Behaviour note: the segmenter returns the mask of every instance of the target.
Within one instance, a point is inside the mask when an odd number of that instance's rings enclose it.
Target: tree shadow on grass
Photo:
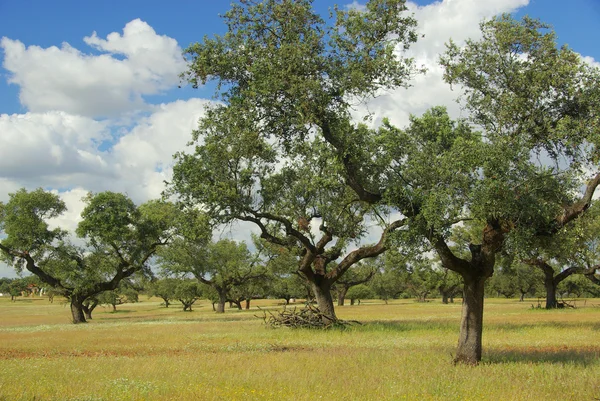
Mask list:
[[[596,331],[600,331],[600,322],[582,322],[574,321],[570,322],[558,321],[533,321],[535,322],[519,323],[485,323],[485,328],[492,330],[505,331],[513,331],[518,332],[523,330],[539,328],[566,329],[573,329],[577,328]]]
[[[569,347],[569,346],[522,347],[488,348],[484,352],[483,364],[489,364],[529,363],[543,363],[572,364],[585,367],[591,365],[598,364],[600,360],[600,346],[592,345],[586,346]]]
[[[419,331],[428,330],[451,331],[457,332],[460,323],[454,319],[451,320],[436,320],[426,321],[404,320],[368,321],[359,326],[355,326],[353,327],[359,331],[369,331],[400,332]]]

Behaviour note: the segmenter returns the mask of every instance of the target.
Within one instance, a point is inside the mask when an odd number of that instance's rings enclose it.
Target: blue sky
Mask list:
[[[64,0],[0,0],[0,201],[6,201],[9,194],[22,187],[30,189],[40,187],[58,192],[70,210],[51,224],[71,230],[75,228],[83,205],[80,199],[89,191],[113,190],[126,193],[139,203],[159,196],[170,176],[173,153],[184,148],[211,95],[208,89],[178,89],[178,74],[186,67],[180,54],[183,48],[207,35],[224,33],[225,27],[218,16],[228,9],[229,1],[187,1],[169,2],[153,0],[100,1]],[[409,55],[428,68],[428,75],[416,77],[411,88],[389,92],[367,104],[369,111],[380,117],[386,116],[399,126],[405,124],[410,114],[420,114],[432,106],[443,104],[456,116],[462,112],[453,101],[457,95],[442,80],[436,59],[450,37],[459,43],[478,34],[478,22],[502,12],[535,17],[554,26],[561,44],[566,44],[592,61],[600,62],[600,45],[597,39],[600,28],[600,0],[569,0],[534,0],[418,0],[409,4],[419,23],[419,32],[426,36],[410,49]],[[240,225],[230,233],[235,239],[248,239],[250,230]],[[336,2],[328,0],[314,0],[314,7],[323,14]],[[0,263],[0,277],[15,275],[10,268]],[[338,2],[342,7],[354,1]]]
[[[26,45],[35,45],[43,47],[58,46],[64,41],[86,52],[94,53],[94,49],[87,47],[82,38],[96,31],[100,37],[119,30],[129,21],[138,18],[146,22],[159,33],[175,38],[182,47],[199,40],[205,35],[223,33],[225,27],[218,15],[227,12],[229,1],[192,1],[186,0],[174,3],[156,0],[98,1],[63,0],[55,1],[33,0],[0,0],[0,36],[19,40]],[[600,45],[597,34],[600,30],[600,0],[570,0],[567,7],[564,0],[530,0],[528,5],[518,10],[517,16],[528,15],[553,25],[561,43],[566,43],[578,52],[600,60]],[[0,113],[18,113],[26,110],[18,101],[18,87],[7,84],[6,71],[0,70]],[[316,0],[313,5],[323,13],[335,4],[347,4],[339,1]],[[173,90],[168,98],[183,98],[199,95],[183,90]],[[436,2],[429,0],[416,0],[417,5],[428,5]]]

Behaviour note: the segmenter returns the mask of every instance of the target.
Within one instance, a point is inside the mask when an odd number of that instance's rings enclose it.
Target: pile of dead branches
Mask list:
[[[345,327],[354,324],[361,324],[357,321],[345,321],[328,316],[319,311],[319,309],[309,304],[307,304],[304,308],[300,309],[296,308],[273,312],[259,308],[263,313],[263,316],[255,315],[258,318],[262,318],[267,326],[271,328],[278,328],[282,327],[295,328],[311,328],[326,329],[336,327]]]

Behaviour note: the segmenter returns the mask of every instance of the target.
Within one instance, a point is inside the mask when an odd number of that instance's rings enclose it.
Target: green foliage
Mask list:
[[[345,251],[365,237],[369,218],[386,226],[387,209],[375,207],[359,200],[348,182],[347,168],[360,160],[372,160],[375,156],[365,151],[365,146],[375,149],[367,128],[353,123],[350,112],[355,99],[373,97],[379,89],[404,85],[415,70],[412,60],[397,58],[395,50],[400,43],[406,47],[416,40],[414,18],[405,15],[405,2],[401,0],[370,0],[363,11],[335,9],[327,22],[314,13],[310,1],[268,0],[263,2],[239,1],[224,17],[229,31],[224,35],[204,39],[185,50],[189,63],[184,77],[195,87],[211,80],[217,83],[216,95],[223,101],[209,108],[193,135],[196,145],[193,154],[177,153],[173,179],[169,190],[187,205],[202,207],[216,222],[227,223],[237,220],[253,222],[260,230],[262,238],[276,245],[290,248],[299,257],[297,269],[313,284],[318,281],[328,288],[358,260],[375,256],[385,250],[383,242],[340,260]],[[366,167],[355,170],[376,186],[382,169],[379,163],[374,168]]]
[[[66,206],[57,195],[43,190],[40,188],[31,192],[21,189],[15,193],[9,195],[9,200],[6,204],[0,203],[0,230],[7,236],[0,241],[1,257],[9,263],[14,263],[15,268],[20,271],[24,268],[23,264],[15,253],[27,253],[35,257],[41,257],[51,246],[54,242],[60,240],[65,236],[66,232],[58,228],[50,229],[47,220],[58,216],[66,210]]]
[[[151,201],[138,207],[125,195],[111,192],[90,194],[85,198],[86,204],[76,231],[77,235],[86,240],[86,246],[73,245],[62,229],[49,230],[48,219],[58,216],[67,209],[57,195],[39,190],[31,192],[22,190],[10,195],[10,201],[2,206],[2,227],[6,236],[0,243],[0,249],[4,257],[10,260],[17,270],[25,268],[55,290],[80,306],[85,299],[103,292],[116,290],[122,280],[139,272],[149,271],[148,262],[158,247],[167,243],[172,235],[178,211],[172,204],[160,201]]]
[[[353,301],[353,300],[357,300],[368,299],[372,298],[374,294],[372,289],[368,286],[364,284],[359,284],[354,286],[350,287],[346,295],[346,297]]]
[[[191,279],[184,279],[182,280],[178,280],[173,294],[174,298],[179,300],[182,303],[184,311],[192,311],[192,305],[199,299],[203,298],[203,289],[201,285],[195,280]]]
[[[175,298],[175,292],[177,285],[180,280],[176,278],[163,278],[152,283],[149,287],[149,296],[156,296],[162,299],[165,303],[165,307],[169,307],[171,300]]]

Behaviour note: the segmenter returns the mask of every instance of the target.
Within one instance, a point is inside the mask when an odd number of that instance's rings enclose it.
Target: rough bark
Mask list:
[[[476,365],[481,360],[482,354],[483,317],[484,303],[484,286],[487,279],[493,275],[496,254],[500,249],[504,241],[504,235],[507,230],[497,221],[488,221],[483,231],[482,245],[468,244],[471,255],[471,260],[461,259],[455,255],[441,236],[431,236],[432,241],[444,267],[459,273],[464,281],[462,314],[457,352],[453,362],[458,363]]]
[[[474,278],[465,278],[461,324],[457,352],[453,362],[475,365],[481,360],[482,354],[483,316],[484,306],[484,285],[487,278],[486,276]]]
[[[92,318],[92,314],[93,310],[97,307],[99,301],[95,300],[94,301],[87,305],[83,304],[82,307],[84,314],[87,320],[91,320]]]
[[[338,300],[337,305],[340,306],[344,306],[345,298],[346,295],[348,291],[348,289],[346,286],[342,286],[338,289],[337,296]]]
[[[556,292],[557,284],[556,284],[552,273],[551,275],[546,274],[545,277],[544,284],[546,292],[546,309],[554,309],[558,307],[558,304],[556,296]]]
[[[70,307],[72,315],[72,321],[74,324],[85,323],[87,322],[84,313],[84,309],[83,300],[81,300],[77,298],[72,298],[71,300]]]
[[[335,312],[333,300],[330,289],[331,289],[331,285],[326,281],[322,280],[320,284],[312,282],[311,287],[315,296],[319,310],[323,315],[332,320],[336,320],[337,318]]]
[[[225,305],[227,301],[227,296],[226,292],[217,289],[219,297],[219,299],[217,303],[217,306],[216,313],[224,313],[225,311]]]
[[[249,298],[248,297],[245,301],[245,309],[248,310],[250,309],[251,299]]]

